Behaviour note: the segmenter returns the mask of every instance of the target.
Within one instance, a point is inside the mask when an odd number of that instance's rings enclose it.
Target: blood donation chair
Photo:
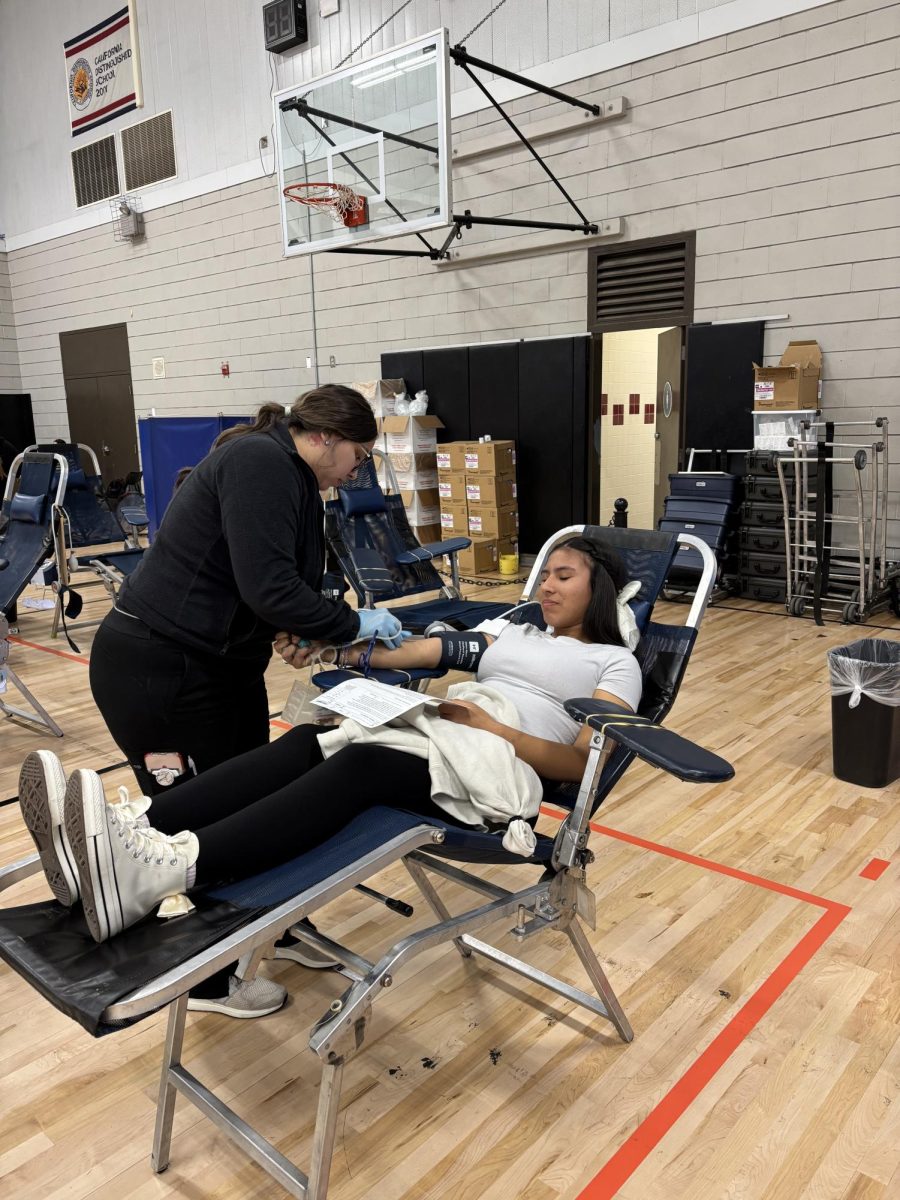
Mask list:
[[[123,580],[140,564],[144,551],[138,541],[140,529],[147,522],[136,497],[115,512],[109,506],[96,454],[90,446],[59,441],[28,448],[40,452],[52,452],[65,461],[67,468],[63,496],[58,508],[61,518],[59,531],[54,541],[55,568],[46,577],[58,595],[51,628],[51,637],[57,637],[61,625],[67,637],[70,629],[97,625],[101,619],[76,620],[82,606],[82,599],[72,580],[81,573],[92,575],[92,579],[78,581],[78,588],[102,585],[114,604]],[[78,556],[74,552],[88,547],[93,548]],[[71,618],[66,626],[65,615]]]
[[[437,592],[436,598],[389,609],[403,621],[404,629],[422,634],[430,624],[439,621],[457,629],[469,629],[486,619],[502,615],[511,605],[462,599],[460,592],[457,553],[471,544],[468,538],[456,537],[437,543],[420,545],[410,526],[389,458],[376,452],[360,466],[356,478],[339,488],[337,498],[325,503],[325,528],[329,551],[355,592],[361,607]],[[437,571],[435,562],[445,555],[450,559],[451,583],[447,584]],[[382,461],[389,491],[387,495],[378,482],[377,471],[378,460]]]
[[[635,757],[691,783],[714,783],[732,778],[730,764],[660,726],[681,687],[716,571],[710,548],[695,539],[682,542],[699,550],[705,575],[683,626],[653,621],[652,610],[678,546],[676,537],[662,532],[578,526],[561,531],[545,544],[532,572],[532,587],[555,543],[582,531],[620,552],[631,578],[640,580],[643,634],[636,652],[643,676],[643,695],[637,715],[616,706],[573,696],[566,711],[593,730],[587,763],[580,786],[549,787],[545,798],[566,812],[555,837],[539,833],[534,853],[526,860],[503,850],[499,833],[474,831],[404,811],[402,794],[393,806],[369,810],[324,845],[254,878],[192,894],[196,913],[161,924],[151,916],[103,945],[94,945],[78,907],[67,911],[54,900],[0,909],[0,957],[26,982],[95,1037],[113,1033],[168,1005],[169,1012],[151,1163],[155,1171],[165,1170],[170,1158],[175,1100],[178,1093],[193,1103],[293,1196],[325,1200],[337,1135],[343,1077],[355,1057],[365,1052],[375,1003],[389,1012],[390,996],[403,986],[404,967],[425,950],[442,944],[467,959],[506,969],[586,1010],[587,1016],[611,1023],[623,1042],[632,1041],[633,1031],[583,926],[595,926],[595,901],[586,876],[594,855],[589,846],[591,817]],[[301,938],[341,963],[351,982],[310,1031],[309,1047],[322,1064],[308,1176],[229,1108],[181,1063],[189,988],[239,956],[245,973],[254,967],[271,941],[289,926]],[[402,861],[417,886],[431,915],[411,933],[386,924],[381,956],[370,960],[298,921],[383,869]],[[503,918],[513,920],[512,937],[521,947],[548,933],[564,933],[588,981],[585,989],[530,965],[526,959],[483,940],[483,930]],[[40,869],[37,854],[0,871],[0,887],[6,888]],[[434,880],[457,885],[474,896],[452,915]],[[491,867],[515,865],[522,877],[516,888],[501,885]],[[615,748],[604,766],[607,741]],[[506,1003],[506,993],[499,988],[497,1003]],[[564,974],[578,967],[569,960]]]

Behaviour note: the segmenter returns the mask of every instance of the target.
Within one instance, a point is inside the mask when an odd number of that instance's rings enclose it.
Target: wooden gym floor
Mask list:
[[[725,786],[691,787],[638,764],[598,814],[590,881],[598,897],[598,931],[590,935],[636,1031],[630,1046],[565,1002],[445,948],[416,959],[376,1008],[366,1049],[348,1066],[330,1196],[334,1200],[575,1200],[736,1200],[885,1200],[900,1194],[900,788],[865,790],[832,778],[826,649],[864,635],[897,637],[900,623],[882,615],[869,630],[788,618],[778,610],[731,601],[710,609],[670,725],[733,761],[737,777]],[[193,1108],[179,1100],[169,1171],[155,1177],[149,1163],[164,1015],[96,1042],[0,966],[0,1193],[18,1200],[267,1199],[284,1193]],[[189,1019],[184,1062],[301,1167],[307,1167],[319,1061],[306,1049],[307,1031],[346,984],[339,975],[268,961],[263,970],[289,987],[291,1001],[281,1013],[253,1022],[196,1014]],[[10,663],[66,731],[61,741],[5,721],[0,725],[0,800],[14,795],[20,759],[32,748],[52,747],[69,768],[122,762],[90,700],[86,664],[93,631],[77,631],[80,657],[49,637],[50,613],[23,611]],[[389,931],[398,938],[425,913],[404,870],[396,867],[376,884],[418,906],[410,923],[354,892],[320,912],[321,926],[366,953]],[[557,933],[524,948],[536,964],[581,984],[578,962]],[[0,805],[0,861],[7,863],[32,850],[15,803]],[[278,712],[296,675],[277,663],[269,671],[271,712]],[[16,888],[17,903],[49,895],[41,879]],[[108,604],[97,588],[83,615],[101,614]],[[122,767],[104,777],[108,787],[134,782]],[[516,587],[482,589],[492,599],[516,598]],[[506,948],[516,948],[502,924],[493,935]],[[686,609],[661,606],[676,621]]]

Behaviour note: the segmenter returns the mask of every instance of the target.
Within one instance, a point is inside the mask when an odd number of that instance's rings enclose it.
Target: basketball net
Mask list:
[[[350,228],[368,223],[368,208],[366,198],[354,192],[352,188],[344,184],[328,182],[301,182],[284,186],[283,194],[288,199],[328,213],[335,222]]]

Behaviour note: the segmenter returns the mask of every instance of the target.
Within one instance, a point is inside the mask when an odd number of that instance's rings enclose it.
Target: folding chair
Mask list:
[[[48,578],[57,594],[57,602],[51,626],[51,636],[57,638],[61,624],[68,638],[68,630],[99,625],[101,618],[76,621],[83,603],[71,580],[76,573],[90,572],[96,579],[79,581],[79,588],[102,585],[114,604],[123,580],[138,566],[144,552],[138,542],[138,526],[126,518],[125,510],[113,512],[107,502],[97,457],[92,448],[84,444],[58,442],[37,446],[39,451],[52,452],[65,461],[67,468],[63,497],[56,510],[60,517],[54,544],[55,569]],[[77,557],[72,551],[86,547],[102,547]],[[139,522],[140,506],[136,500],[130,513]],[[64,614],[71,617],[67,627],[63,618]],[[124,548],[112,549],[113,544],[119,544]],[[89,464],[87,471],[82,465],[83,460]]]
[[[634,1037],[629,1022],[583,930],[582,919],[592,925],[593,897],[586,884],[591,816],[635,756],[690,782],[718,782],[734,775],[730,764],[659,726],[678,693],[716,570],[709,548],[692,539],[705,564],[704,583],[682,628],[659,624],[648,619],[677,547],[675,537],[652,531],[589,528],[584,531],[619,550],[632,578],[640,579],[647,620],[637,655],[645,683],[639,714],[626,714],[622,707],[575,698],[566,711],[593,729],[587,765],[576,795],[569,788],[555,789],[547,798],[569,810],[555,838],[539,835],[533,856],[525,860],[503,851],[498,833],[478,832],[404,812],[400,796],[396,808],[369,809],[336,837],[299,858],[256,877],[194,896],[197,913],[158,929],[151,917],[101,946],[92,946],[80,913],[49,902],[0,911],[0,956],[49,1001],[97,1036],[129,1024],[165,1005],[170,1006],[152,1157],[155,1171],[168,1165],[176,1094],[188,1098],[293,1196],[325,1200],[335,1140],[344,1067],[364,1049],[374,1003],[398,985],[402,966],[436,944],[453,944],[464,959],[476,956],[516,973],[610,1022],[625,1043]],[[267,944],[284,929],[398,859],[404,863],[435,916],[432,924],[388,944],[378,961],[370,961],[307,926],[295,929],[299,935],[343,964],[353,981],[313,1027],[309,1045],[323,1065],[309,1176],[301,1172],[181,1065],[188,988],[241,954],[244,967],[252,968]],[[516,917],[513,935],[522,942],[551,931],[565,932],[594,990],[592,995],[476,937],[485,927],[503,917]],[[430,876],[446,879],[476,894],[474,905],[451,916]],[[516,864],[532,878],[514,891],[466,867]],[[0,873],[0,888],[39,868],[36,855]],[[557,541],[584,528],[574,527],[560,532],[543,547],[536,572]],[[603,757],[608,738],[616,745],[604,767]]]
[[[54,541],[54,521],[66,489],[68,468],[65,458],[58,454],[26,451],[13,460],[5,484],[2,506],[3,527],[0,533],[0,612],[11,613],[18,598],[50,551]]]
[[[458,629],[469,629],[486,619],[502,615],[510,605],[466,600],[460,596],[457,553],[471,544],[469,538],[459,537],[421,546],[410,527],[389,459],[373,450],[373,456],[360,466],[356,479],[338,488],[338,497],[325,503],[325,530],[329,551],[355,592],[360,605],[371,607],[375,604],[427,593],[440,593],[436,599],[389,610],[399,617],[407,630],[420,633],[437,620]],[[445,555],[451,560],[451,584],[446,584],[437,571],[433,561]],[[378,482],[376,459],[382,459],[390,492],[386,495]]]

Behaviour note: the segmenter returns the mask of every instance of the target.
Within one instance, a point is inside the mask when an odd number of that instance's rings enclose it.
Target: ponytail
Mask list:
[[[377,433],[377,425],[371,407],[361,394],[354,389],[338,384],[326,384],[305,393],[294,402],[286,415],[283,406],[270,402],[261,406],[253,424],[240,424],[222,432],[213,443],[212,450],[233,438],[252,433],[267,432],[282,420],[286,420],[288,428],[299,433],[330,433],[342,439],[362,444],[374,441]]]

